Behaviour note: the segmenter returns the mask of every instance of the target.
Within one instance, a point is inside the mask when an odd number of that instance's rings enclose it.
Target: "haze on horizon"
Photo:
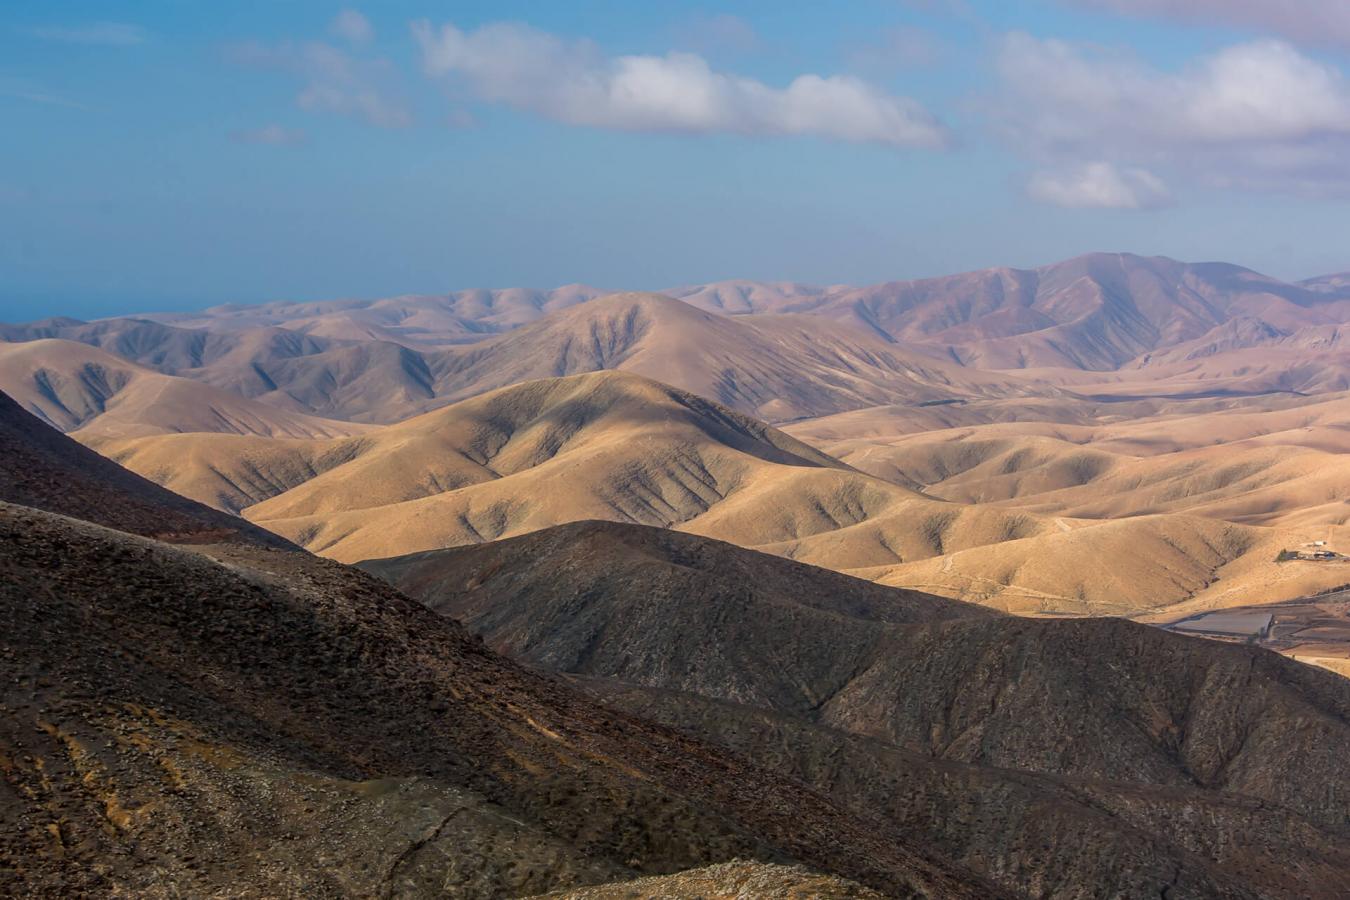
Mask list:
[[[1169,0],[1047,0],[1010,5],[974,0],[851,3],[847,14],[750,2],[654,9],[601,4],[463,3],[448,11],[402,0],[361,7],[305,1],[247,9],[166,1],[10,3],[0,18],[0,117],[0,320],[17,321],[58,314],[88,317],[276,299],[368,297],[480,287],[585,283],[608,289],[652,289],[731,278],[862,284],[1008,265],[1034,267],[1099,249],[1235,262],[1290,281],[1350,269],[1341,219],[1350,182],[1350,10],[1338,3],[1176,2]]]

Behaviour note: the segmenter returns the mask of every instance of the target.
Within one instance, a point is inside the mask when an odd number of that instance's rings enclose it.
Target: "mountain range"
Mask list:
[[[0,483],[0,599],[7,624],[1,666],[6,714],[0,727],[6,790],[0,794],[0,883],[9,894],[344,894],[501,896],[691,868],[740,857],[805,862],[899,896],[987,896],[993,885],[881,822],[847,813],[803,785],[671,730],[600,706],[553,680],[531,674],[487,650],[461,627],[356,571],[309,555],[246,526],[210,529],[222,515],[167,493],[51,431],[6,399],[0,406],[0,434],[7,440]],[[66,515],[88,510],[101,524]],[[42,459],[40,476],[24,465]]]
[[[1033,270],[1004,269],[865,288],[737,281],[618,295],[577,286],[219,308],[193,313],[0,325],[0,704],[0,894],[20,896],[903,897],[1326,898],[1350,893],[1350,691],[1349,534],[1350,371],[1340,335],[1350,324],[1350,279],[1337,275],[1289,284],[1238,267],[1103,253]]]
[[[1336,534],[1350,515],[1343,501],[1347,362],[1338,339],[1346,297],[1336,277],[1287,284],[1235,266],[1102,253],[1034,270],[1000,270],[866,288],[728,282],[650,294],[607,295],[581,288],[244,307],[87,323],[57,319],[2,330],[0,384],[31,411],[134,470],[216,508],[244,515],[315,551],[346,561],[479,542],[590,517],[673,527],[873,579],[1023,613],[1150,616],[1292,599],[1345,583],[1336,567],[1275,564],[1282,550]],[[1014,344],[1024,369],[976,368]],[[333,324],[353,317],[382,328],[378,341]],[[441,314],[483,327],[452,339]]]
[[[126,472],[1,401],[0,598],[8,624],[3,652],[5,785],[0,801],[4,890],[14,893],[528,895],[565,888],[577,896],[701,896],[714,887],[828,897],[1081,896],[1085,887],[1127,897],[1334,895],[1347,889],[1344,740],[1350,735],[1350,682],[1254,648],[1233,647],[1112,620],[1037,622],[855,579],[698,537],[631,525],[579,523],[490,544],[368,564],[427,605],[347,566],[313,557],[245,524],[216,529],[223,517]]]

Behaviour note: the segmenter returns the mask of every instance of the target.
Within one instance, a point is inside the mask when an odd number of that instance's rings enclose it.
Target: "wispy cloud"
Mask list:
[[[1299,43],[1350,47],[1350,4],[1343,0],[1061,0],[1068,5],[1131,15],[1163,18],[1201,25],[1234,27],[1283,36]]]
[[[259,128],[232,132],[230,136],[232,140],[239,143],[284,146],[297,146],[305,143],[307,138],[304,130],[294,129],[289,129],[277,124],[270,124]]]
[[[42,39],[66,43],[105,46],[131,46],[145,43],[149,37],[148,32],[140,26],[132,24],[115,22],[97,22],[80,25],[64,26],[53,25],[25,27],[21,30],[30,36]]]
[[[79,102],[54,94],[40,86],[21,80],[0,78],[0,96],[29,102],[81,110],[88,110],[87,106]]]
[[[916,100],[889,94],[853,76],[802,74],[780,89],[756,80],[716,71],[702,57],[691,53],[605,57],[589,41],[567,41],[524,25],[497,23],[467,33],[448,23],[438,28],[423,20],[412,26],[426,73],[437,78],[460,78],[478,100],[506,105],[567,124],[620,130],[701,133],[722,132],[769,136],[808,135],[841,141],[878,143],[896,147],[944,148],[949,142],[948,130]]]
[[[373,26],[367,17],[357,10],[349,8],[341,11],[330,25],[330,31],[336,36],[356,45],[368,43],[374,39],[375,33]]]
[[[251,42],[229,48],[229,57],[238,65],[284,71],[297,78],[301,84],[296,100],[298,106],[308,111],[329,112],[355,117],[375,126],[389,128],[407,127],[413,120],[412,113],[395,86],[397,72],[387,60],[359,55],[321,41],[273,45]]]
[[[1350,85],[1339,69],[1306,56],[1284,42],[1264,40],[1229,47],[1194,61],[1179,71],[1162,71],[1127,53],[1013,33],[1004,39],[996,60],[1003,90],[993,103],[994,117],[1013,144],[1052,170],[1078,173],[1042,180],[1033,195],[1045,199],[1066,195],[1059,189],[1077,182],[1083,194],[1126,196],[1119,188],[1129,185],[1137,196],[1149,181],[1141,175],[1168,167],[1202,183],[1287,190],[1350,190]]]
[[[1028,195],[1037,202],[1069,208],[1098,208],[1137,209],[1154,208],[1167,205],[1171,200],[1170,192],[1161,179],[1144,169],[1119,167],[1109,162],[1093,162],[1057,171],[1043,171],[1033,174],[1027,186]]]

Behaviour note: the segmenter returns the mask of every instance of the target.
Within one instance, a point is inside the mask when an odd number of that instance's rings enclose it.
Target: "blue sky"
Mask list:
[[[86,316],[288,298],[370,297],[473,287],[585,283],[614,288],[652,288],[728,278],[866,283],[1000,265],[1036,265],[1099,249],[1236,261],[1286,278],[1350,269],[1345,213],[1350,192],[1350,5],[1336,0],[1056,0],[1004,3],[951,0],[881,0],[843,5],[752,2],[714,4],[385,2],[350,5],[291,0],[249,5],[181,0],[115,2],[15,2],[0,10],[0,321],[59,314]]]

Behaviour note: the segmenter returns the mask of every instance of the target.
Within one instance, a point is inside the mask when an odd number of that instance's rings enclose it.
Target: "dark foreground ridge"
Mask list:
[[[279,548],[294,548],[290,542],[239,518],[191,501],[127,470],[51,428],[0,391],[0,501],[38,508],[137,534],[177,543],[198,543],[238,541]]]
[[[1350,888],[1350,681],[1262,650],[1183,637],[1121,620],[1035,620],[1001,616],[935,597],[879,586],[690,535],[612,523],[579,523],[493,543],[361,564],[483,636],[489,645],[542,669],[567,673],[612,705],[686,730],[808,782],[846,807],[928,837],[946,854],[1012,889],[1032,896],[1209,897],[1343,896]]]
[[[887,821],[845,809],[799,782],[677,731],[607,708],[551,677],[532,674],[488,649],[458,625],[353,568],[240,540],[180,547],[26,506],[0,504],[0,773],[0,896],[519,896],[704,867],[740,858],[806,866],[900,897],[988,897],[1000,890]],[[25,486],[26,499],[91,510],[104,524],[145,531],[155,515],[200,522],[200,508],[181,498],[161,506],[135,482],[120,481],[57,435],[8,430],[6,440],[40,461],[50,451],[75,488],[102,480],[97,498],[68,498]]]

